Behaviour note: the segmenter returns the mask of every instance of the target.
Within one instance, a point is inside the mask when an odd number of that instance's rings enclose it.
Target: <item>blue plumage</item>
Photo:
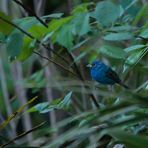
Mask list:
[[[90,69],[91,77],[98,82],[102,84],[113,85],[116,83],[121,85],[126,88],[128,88],[127,86],[123,84],[123,83],[120,79],[116,72],[111,69],[111,68],[100,61],[98,60],[95,61],[91,64],[90,64],[87,66],[91,68]]]

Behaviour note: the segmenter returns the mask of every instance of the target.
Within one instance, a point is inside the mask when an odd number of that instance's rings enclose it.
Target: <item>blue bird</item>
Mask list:
[[[122,86],[127,89],[129,87],[125,85],[121,80],[115,71],[114,72],[111,68],[100,61],[98,60],[95,61],[91,63],[93,64],[88,64],[87,67],[90,67],[90,73],[92,78],[98,82],[102,84],[110,85],[114,85],[116,83]]]

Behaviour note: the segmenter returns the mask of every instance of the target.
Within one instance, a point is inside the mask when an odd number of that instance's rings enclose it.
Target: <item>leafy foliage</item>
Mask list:
[[[45,98],[38,103],[29,108],[27,112],[31,114],[36,114],[41,117],[45,114],[52,113],[58,111],[64,111],[68,113],[68,117],[57,123],[53,127],[47,126],[35,132],[35,137],[39,139],[46,136],[48,140],[44,140],[44,147],[59,147],[63,145],[77,147],[115,147],[116,144],[131,148],[147,147],[148,117],[147,106],[148,108],[147,91],[148,87],[147,76],[147,69],[148,33],[147,12],[148,4],[143,5],[140,1],[123,1],[117,2],[111,1],[103,1],[95,3],[84,3],[74,8],[71,12],[69,16],[65,16],[61,13],[50,14],[46,16],[40,17],[43,21],[47,20],[48,29],[33,17],[27,17],[19,19],[14,19],[1,12],[0,13],[0,41],[4,46],[7,51],[7,55],[11,61],[25,61],[28,68],[31,64],[26,63],[31,59],[38,61],[42,60],[33,56],[37,51],[39,56],[55,64],[63,69],[63,72],[56,68],[56,73],[52,74],[51,78],[44,76],[44,72],[49,74],[47,70],[49,63],[41,63],[42,69],[35,70],[31,76],[26,72],[25,78],[21,81],[27,89],[32,90],[32,94],[37,93]],[[129,86],[131,90],[124,90],[119,86],[115,86],[112,91],[105,87],[86,80],[88,71],[85,67],[86,63],[91,62],[97,58],[100,59],[111,65],[120,74],[122,78]],[[59,97],[51,101],[47,100],[41,89],[51,89],[54,93],[60,91],[64,97]],[[95,98],[99,105],[99,108],[95,107],[93,100]],[[51,136],[58,133],[57,137],[51,140]],[[44,54],[43,50],[48,50],[51,54]],[[6,19],[8,21],[4,21],[1,17]],[[4,127],[10,122],[10,119]]]

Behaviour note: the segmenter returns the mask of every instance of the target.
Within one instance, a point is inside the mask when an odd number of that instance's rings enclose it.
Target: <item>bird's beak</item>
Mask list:
[[[89,64],[85,67],[87,67],[91,68],[92,66],[93,65]]]

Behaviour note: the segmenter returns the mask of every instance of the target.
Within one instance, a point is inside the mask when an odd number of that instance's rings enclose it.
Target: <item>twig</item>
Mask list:
[[[40,56],[40,57],[45,59],[51,62],[60,67],[66,71],[70,73],[77,78],[78,78],[78,75],[66,68],[62,65],[56,62],[50,58],[44,56],[38,52],[37,51],[33,51],[33,53],[34,53]]]
[[[34,11],[31,11],[33,10],[28,7],[24,5],[24,4],[17,0],[12,0],[23,8],[25,9],[23,10],[25,10],[35,17],[42,25],[43,23],[43,27],[44,25],[47,29],[48,27],[48,25],[42,20],[38,17]]]
[[[0,148],[3,148],[11,143],[12,143],[16,140],[17,140],[30,133],[34,131],[42,126],[46,123],[46,122],[47,121],[43,122],[40,124],[25,132],[12,139],[6,143],[4,145],[0,146]]]

